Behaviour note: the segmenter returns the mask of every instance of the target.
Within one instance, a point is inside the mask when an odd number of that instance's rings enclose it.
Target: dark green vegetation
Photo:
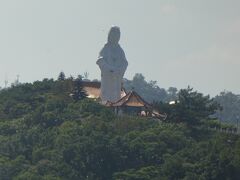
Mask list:
[[[124,85],[127,90],[131,90],[133,89],[143,97],[143,98],[149,102],[158,101],[167,102],[175,100],[179,99],[178,98],[177,94],[179,92],[177,88],[173,87],[168,88],[167,90],[158,86],[156,81],[151,81],[147,82],[145,78],[142,74],[135,74],[135,75],[132,80],[129,80],[125,79],[124,84]],[[234,93],[230,92],[224,91],[226,92],[222,92],[214,98],[215,101],[220,104],[223,109],[222,111],[218,111],[215,115],[217,118],[223,122],[235,125],[235,126],[240,124],[240,95],[232,94]]]
[[[84,97],[80,86],[72,78],[66,79],[62,75],[58,81],[48,80],[39,81],[32,84],[24,84],[11,87],[0,91],[0,180],[61,180],[77,180],[81,179],[102,180],[121,179],[125,180],[170,179],[240,179],[240,137],[234,134],[225,133],[209,129],[206,124],[211,121],[207,117],[217,109],[217,105],[208,97],[189,89],[181,90],[177,97],[181,102],[172,108],[163,103],[155,104],[159,109],[164,108],[171,113],[167,122],[160,122],[154,119],[126,116],[120,118],[115,116],[112,111]],[[69,94],[76,94],[70,97]]]

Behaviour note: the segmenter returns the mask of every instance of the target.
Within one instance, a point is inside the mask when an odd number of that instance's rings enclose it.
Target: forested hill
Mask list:
[[[208,127],[208,122],[212,121],[207,117],[216,110],[217,105],[208,97],[189,89],[181,90],[178,97],[182,101],[172,108],[164,103],[155,103],[156,108],[164,109],[170,113],[167,122],[160,122],[154,119],[130,116],[116,117],[111,110],[83,97],[77,83],[71,78],[67,79],[61,78],[57,81],[47,79],[29,84],[19,84],[0,91],[0,180],[7,180],[101,180],[121,179],[128,180],[191,179],[240,179],[240,139],[238,135],[214,130]]]

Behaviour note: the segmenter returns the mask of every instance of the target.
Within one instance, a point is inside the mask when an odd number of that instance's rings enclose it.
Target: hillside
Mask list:
[[[111,110],[106,108],[91,100],[87,99],[74,100],[69,94],[75,89],[72,79],[60,80],[46,79],[38,82],[17,85],[0,91],[0,179],[7,180],[70,180],[88,179],[92,180],[125,179],[123,180],[174,179],[238,179],[240,175],[240,139],[238,135],[216,131],[207,128],[203,122],[210,121],[204,118],[212,111],[203,103],[211,102],[208,98],[184,89],[181,93],[193,93],[197,98],[195,102],[199,103],[192,107],[180,105],[170,110],[163,105],[158,106],[171,112],[167,122],[160,122],[150,118],[135,117],[131,116],[116,117]]]

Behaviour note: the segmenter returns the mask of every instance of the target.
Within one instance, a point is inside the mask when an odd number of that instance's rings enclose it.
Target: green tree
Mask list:
[[[66,78],[65,73],[62,71],[61,71],[58,76],[58,80],[60,81],[64,81]]]
[[[216,111],[220,109],[220,105],[213,100],[215,99],[211,99],[209,95],[205,96],[203,94],[193,90],[193,89],[189,87],[186,89],[181,89],[178,94],[178,102],[175,106],[174,108],[175,118],[176,121],[185,122],[190,126],[195,125],[199,125],[201,122],[201,120],[208,119],[210,115],[213,115]]]
[[[82,86],[82,77],[80,76],[76,79],[75,79],[73,83],[74,83],[72,95],[72,98],[76,101],[78,101],[85,98],[87,95],[85,91]]]

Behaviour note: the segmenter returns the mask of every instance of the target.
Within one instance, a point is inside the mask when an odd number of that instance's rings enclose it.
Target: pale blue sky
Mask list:
[[[21,82],[30,82],[52,77],[56,78],[62,69],[67,76],[72,75],[82,74],[86,71],[90,73],[90,79],[100,78],[100,72],[96,64],[97,57],[107,38],[107,34],[111,25],[117,25],[121,27],[122,37],[120,42],[126,54],[129,64],[125,77],[131,79],[135,73],[141,72],[149,80],[157,80],[159,86],[165,88],[172,86],[183,89],[189,85],[202,93],[214,95],[224,90],[229,90],[240,94],[240,0],[234,0],[158,0],[5,0],[0,0],[0,86],[4,85],[5,77],[12,83],[19,73]]]

